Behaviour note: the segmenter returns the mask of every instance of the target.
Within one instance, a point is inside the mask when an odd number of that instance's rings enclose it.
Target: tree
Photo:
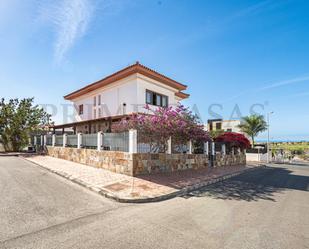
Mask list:
[[[115,125],[112,129],[119,132],[134,129],[138,130],[138,142],[150,144],[150,152],[165,152],[167,148],[167,141],[171,136],[174,146],[181,146],[191,140],[202,143],[210,140],[208,133],[204,131],[203,126],[196,115],[192,114],[193,113],[183,106],[162,108],[157,108],[152,111],[148,105],[145,107],[149,112],[151,114],[143,113],[134,115],[127,119],[122,120],[119,124]]]
[[[219,129],[217,130],[213,130],[209,132],[210,136],[213,140],[216,139],[216,138],[224,133],[224,130],[223,129]]]
[[[26,98],[21,100],[15,99],[10,99],[7,103],[3,97],[0,102],[0,141],[6,151],[19,151],[25,147],[28,143],[28,139],[31,134],[36,131],[42,130],[42,128],[49,124],[50,119],[50,115],[46,113],[43,109],[36,105],[33,105],[33,98]]]
[[[242,132],[246,133],[252,140],[252,147],[254,147],[254,138],[260,133],[266,130],[267,130],[267,124],[263,116],[261,115],[250,115],[252,116],[247,116],[242,118],[242,122],[241,123],[238,127],[240,128]]]

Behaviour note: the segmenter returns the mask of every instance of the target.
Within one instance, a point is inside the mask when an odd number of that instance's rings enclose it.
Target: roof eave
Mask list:
[[[114,82],[127,77],[135,73],[139,73],[145,75],[145,76],[161,82],[180,91],[188,89],[187,88],[187,86],[171,79],[149,68],[142,65],[137,62],[137,63],[127,67],[113,74],[106,77],[101,80],[97,81],[82,88],[64,96],[64,99],[68,100],[72,100],[87,93],[91,92],[97,89]]]

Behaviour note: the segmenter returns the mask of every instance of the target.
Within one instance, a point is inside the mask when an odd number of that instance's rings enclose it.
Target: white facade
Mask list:
[[[239,120],[223,120],[222,123],[222,129],[225,131],[229,131],[233,132],[242,133],[240,128],[238,126],[240,125],[241,121]]]
[[[138,112],[144,112],[146,103],[146,89],[156,93],[164,95],[168,97],[168,105],[176,105],[181,99],[174,94],[180,91],[167,85],[138,73],[136,73],[112,83],[71,100],[73,102],[75,110],[75,121],[82,121],[95,119],[99,118],[116,116],[135,113]],[[83,113],[79,115],[79,109],[82,104],[83,106]],[[154,105],[150,107],[156,108]]]
[[[241,123],[241,121],[239,120],[224,120],[220,119],[218,120],[209,120],[208,124],[204,126],[207,127],[208,132],[209,131],[222,130],[226,132],[231,132],[242,133],[240,128],[238,127]]]

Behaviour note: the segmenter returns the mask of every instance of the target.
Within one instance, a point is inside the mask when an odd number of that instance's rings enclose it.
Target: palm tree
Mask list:
[[[241,123],[238,127],[240,128],[242,132],[246,133],[247,135],[251,137],[252,141],[252,147],[254,147],[254,139],[259,133],[264,131],[267,130],[268,126],[263,116],[261,115],[250,115],[252,116],[247,116],[242,118],[242,122]]]

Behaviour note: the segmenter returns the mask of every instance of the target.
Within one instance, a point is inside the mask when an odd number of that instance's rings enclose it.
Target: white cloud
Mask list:
[[[50,5],[46,6],[41,9],[41,16],[51,22],[54,28],[56,37],[54,44],[54,55],[55,61],[58,65],[64,60],[67,53],[72,46],[74,46],[75,42],[85,34],[94,11],[94,1],[88,0],[64,0],[60,1],[53,1]]]
[[[300,76],[294,78],[280,81],[276,82],[270,83],[260,88],[253,89],[249,89],[245,91],[241,92],[234,96],[225,100],[224,102],[229,102],[233,100],[237,99],[242,96],[247,95],[254,94],[268,90],[279,88],[281,87],[290,85],[304,82],[309,81],[309,76]],[[305,96],[309,93],[303,93],[303,95],[297,95],[300,96]]]
[[[268,0],[265,0],[252,5],[247,6],[249,7],[244,8],[233,14],[233,18],[240,17],[251,15],[265,9],[270,6],[273,2]]]
[[[262,91],[270,89],[277,88],[283,86],[294,84],[302,82],[307,81],[309,80],[309,76],[304,76],[306,77],[298,77],[291,79],[281,81],[273,83],[269,85],[263,87],[258,90]]]

